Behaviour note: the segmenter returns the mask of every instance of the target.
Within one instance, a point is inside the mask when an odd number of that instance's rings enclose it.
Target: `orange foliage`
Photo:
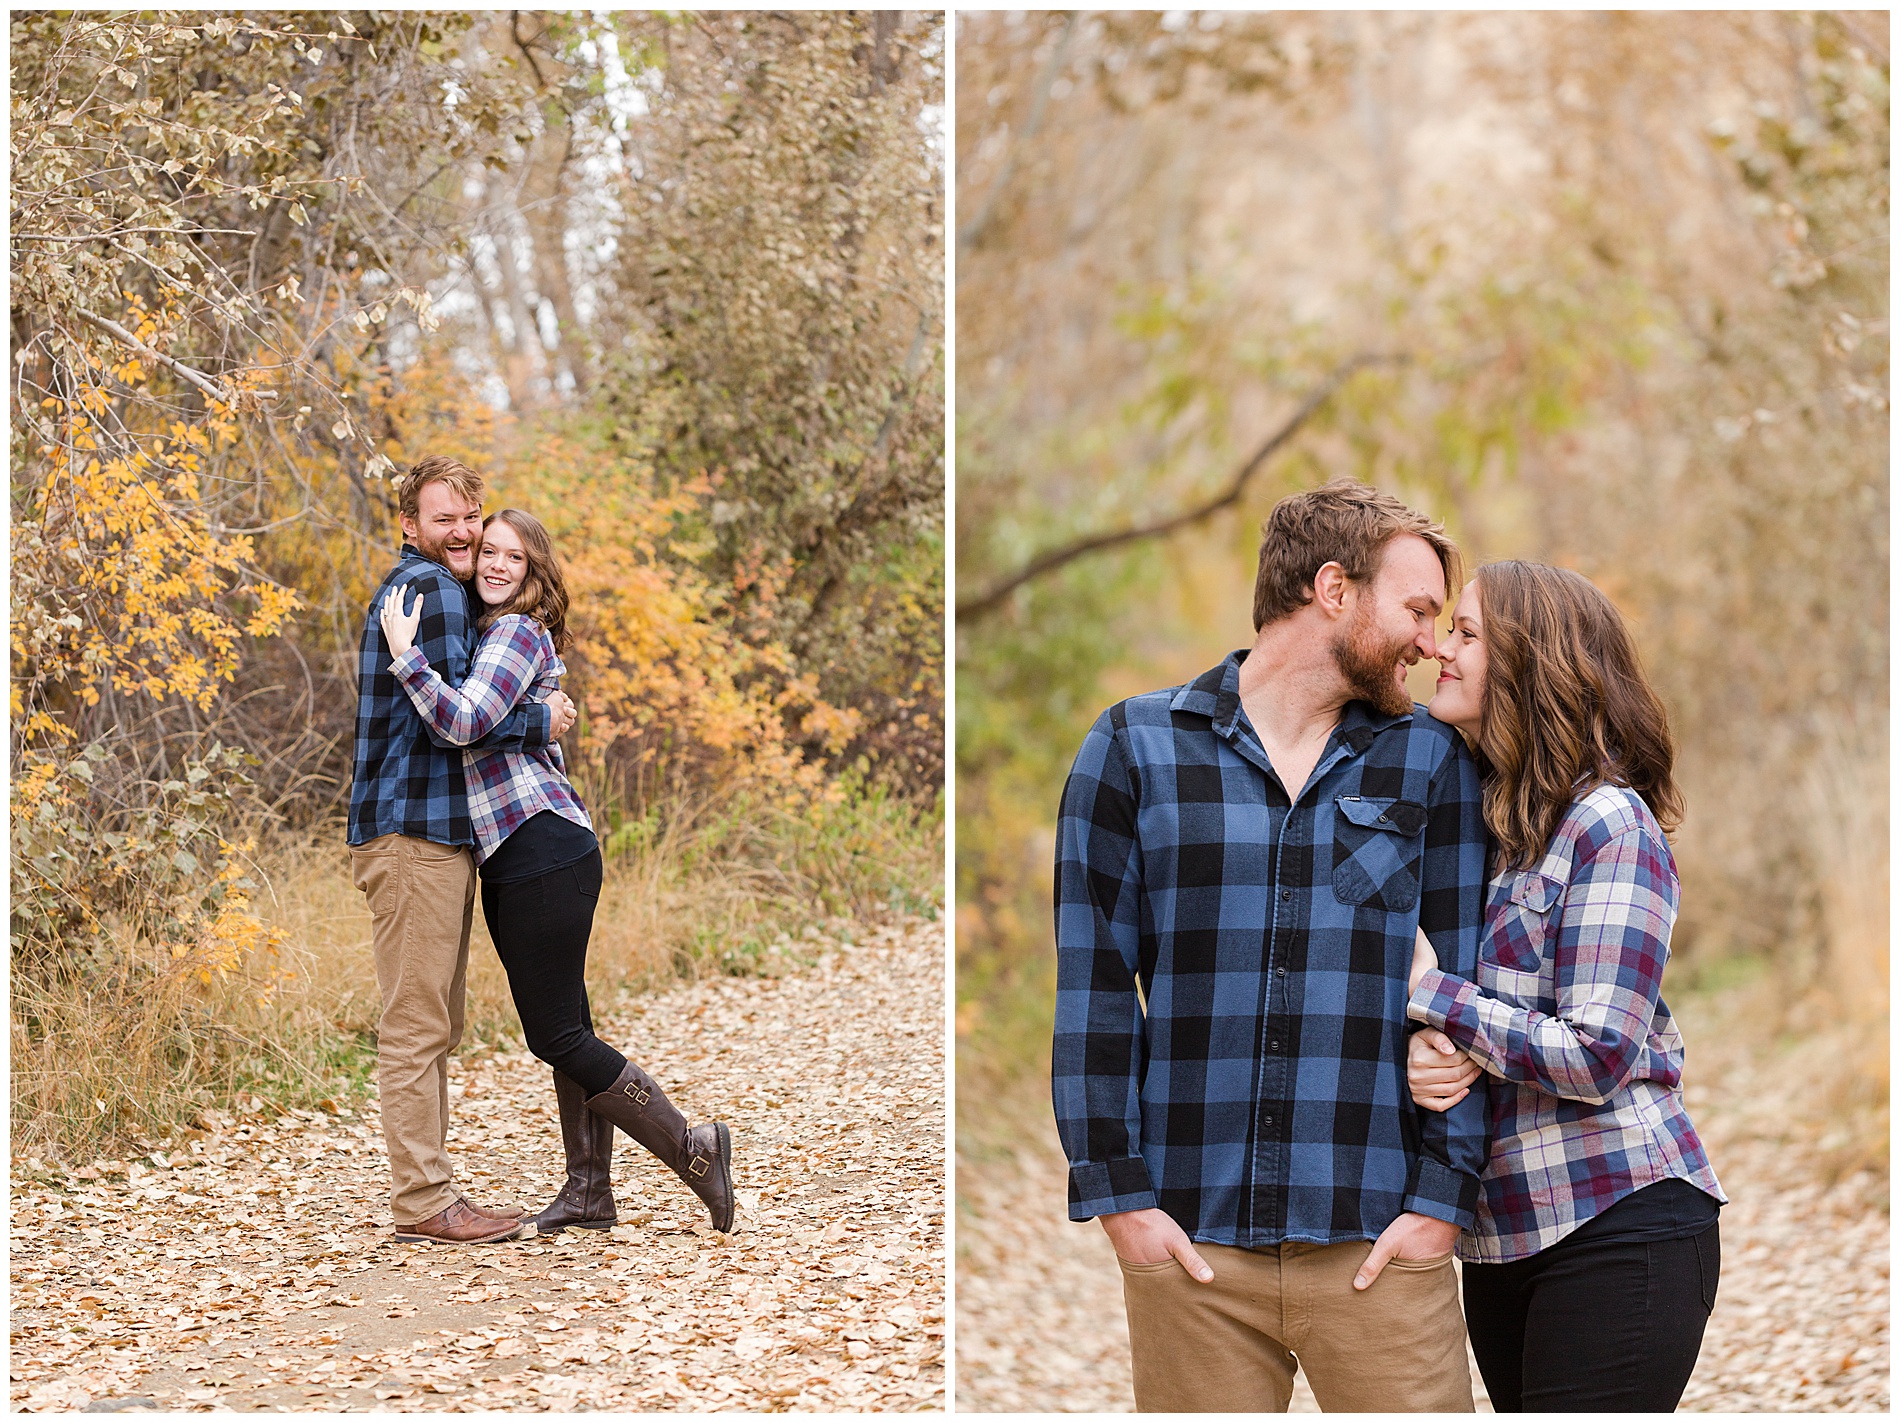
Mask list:
[[[184,780],[153,781],[126,795],[137,770],[111,764],[106,744],[122,736],[123,707],[182,703],[207,711],[239,668],[241,638],[274,636],[302,602],[295,591],[258,575],[252,537],[223,531],[200,486],[241,435],[235,408],[213,399],[196,424],[159,414],[144,364],[80,349],[68,395],[43,398],[14,445],[24,457],[11,540],[12,942],[15,951],[47,952],[81,939],[113,939],[122,926],[207,983],[263,950],[274,952],[281,937],[252,915],[243,864],[250,847],[223,838],[214,827],[243,783],[243,754],[217,746],[188,762]],[[179,313],[150,310],[128,293],[133,335],[150,343]],[[242,402],[257,373],[235,372],[226,387]]]
[[[825,704],[810,677],[795,675],[792,656],[780,642],[741,639],[723,616],[734,589],[720,587],[701,571],[695,559],[703,550],[688,533],[713,495],[713,481],[700,477],[661,491],[645,458],[573,437],[554,433],[525,441],[490,465],[494,508],[517,505],[544,519],[564,560],[573,607],[572,687],[583,706],[581,760],[625,778],[631,794],[663,784],[722,794],[742,787],[792,802],[819,792],[825,783],[822,768],[808,761],[787,730],[796,719],[842,746],[840,735],[856,727],[857,713]]]

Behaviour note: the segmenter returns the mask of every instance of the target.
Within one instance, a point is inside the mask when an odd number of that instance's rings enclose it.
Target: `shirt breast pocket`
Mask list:
[[[1543,963],[1560,916],[1559,905],[1564,888],[1562,881],[1534,871],[1512,872],[1505,885],[1506,895],[1490,932],[1485,936],[1483,954],[1498,966],[1517,972],[1536,972]]]
[[[1424,805],[1402,800],[1366,797],[1338,797],[1335,802],[1332,884],[1334,895],[1343,904],[1393,912],[1408,912],[1419,903],[1422,852],[1426,813]]]

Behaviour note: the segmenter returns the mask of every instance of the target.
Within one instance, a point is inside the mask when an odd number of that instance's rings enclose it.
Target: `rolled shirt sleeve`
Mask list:
[[[1142,1118],[1139,1096],[1146,1051],[1143,1010],[1137,987],[1141,933],[1142,864],[1136,829],[1139,788],[1107,712],[1089,731],[1065,786],[1058,821],[1055,879],[1057,986],[1051,1087],[1059,1134],[1069,1161],[1069,1216],[1073,1220],[1157,1206],[1157,1197],[1141,1152]]]
[[[1432,783],[1428,809],[1419,924],[1440,960],[1469,975],[1475,971],[1484,914],[1486,834],[1482,818],[1482,789],[1475,763],[1462,745],[1457,742]],[[1482,1076],[1463,1100],[1443,1114],[1406,1105],[1418,1113],[1420,1151],[1402,1209],[1469,1228],[1474,1218],[1489,1149],[1489,1091]]]

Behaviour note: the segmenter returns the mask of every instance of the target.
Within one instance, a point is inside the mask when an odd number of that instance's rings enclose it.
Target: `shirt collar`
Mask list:
[[[1417,709],[1394,715],[1379,713],[1366,702],[1356,699],[1346,704],[1335,734],[1342,743],[1349,746],[1355,755],[1363,753],[1380,733],[1393,726],[1412,719]]]
[[[1171,701],[1171,709],[1206,716],[1213,722],[1213,731],[1224,739],[1232,739],[1242,714],[1238,686],[1240,667],[1248,655],[1248,648],[1231,652],[1222,662],[1180,688]],[[1348,746],[1353,754],[1362,754],[1380,732],[1413,716],[1412,711],[1394,715],[1381,714],[1366,703],[1355,699],[1346,703],[1334,735],[1337,743]]]
[[[1171,702],[1171,709],[1207,716],[1214,722],[1216,731],[1223,735],[1230,735],[1239,712],[1238,677],[1240,664],[1246,659],[1247,651],[1243,649],[1230,653],[1221,663],[1179,688]]]

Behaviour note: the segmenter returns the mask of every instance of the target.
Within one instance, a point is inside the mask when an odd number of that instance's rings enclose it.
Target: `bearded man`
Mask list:
[[[1265,526],[1254,599],[1255,642],[1187,685],[1134,697],[1107,710],[1091,728],[1064,789],[1055,868],[1058,975],[1052,1094],[1070,1169],[1070,1219],[1099,1219],[1122,1265],[1137,1407],[1143,1411],[1286,1411],[1298,1366],[1326,1411],[1473,1411],[1452,1248],[1472,1218],[1488,1145],[1484,1078],[1448,1113],[1418,1111],[1405,1085],[1407,980],[1417,932],[1472,971],[1486,883],[1479,775],[1461,738],[1411,701],[1405,669],[1435,650],[1433,625],[1456,578],[1457,552],[1439,525],[1378,490],[1345,479],[1280,501]]]
[[[482,478],[456,460],[437,455],[414,465],[398,496],[402,554],[370,602],[359,652],[359,696],[348,829],[355,885],[368,899],[382,1009],[378,1025],[378,1080],[382,1123],[391,1171],[391,1207],[398,1240],[474,1245],[512,1238],[524,1231],[520,1207],[481,1207],[467,1200],[454,1184],[446,1146],[449,1108],[447,1058],[462,1036],[476,877],[462,748],[441,738],[419,715],[396,678],[379,616],[382,600],[401,584],[423,594],[423,615],[414,643],[444,680],[458,687],[469,672],[473,628],[465,582],[473,576],[482,527]],[[566,732],[576,716],[571,701],[558,691],[545,703],[522,703],[472,748],[542,747]]]

